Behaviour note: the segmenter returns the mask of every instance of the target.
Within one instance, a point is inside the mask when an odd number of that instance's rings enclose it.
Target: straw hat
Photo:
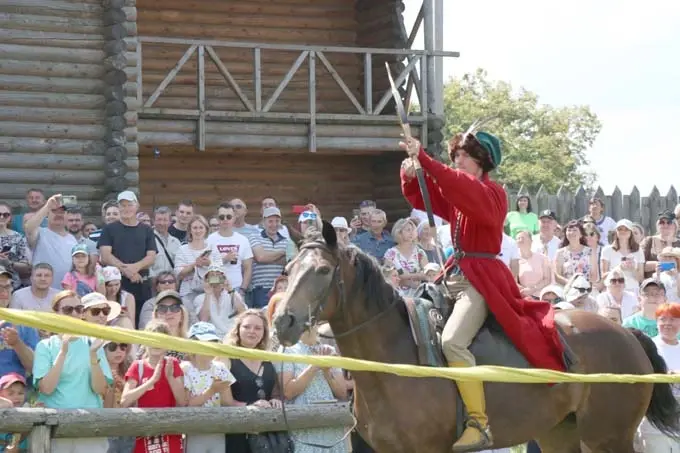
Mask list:
[[[680,260],[680,248],[674,247],[665,247],[658,255],[658,257],[662,257],[673,258],[677,260]]]

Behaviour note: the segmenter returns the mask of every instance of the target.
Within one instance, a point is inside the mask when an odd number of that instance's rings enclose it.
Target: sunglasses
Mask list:
[[[226,220],[230,220],[233,219],[233,215],[229,214],[225,215],[221,214],[222,215],[218,215],[218,219],[222,221]]]
[[[10,217],[11,217],[11,213],[5,212],[1,213],[0,214],[0,218],[2,218],[6,219]]]
[[[233,205],[235,209],[243,209],[244,207],[244,205],[242,204],[236,204],[234,205]]]
[[[129,345],[125,343],[115,343],[111,342],[113,343],[109,343],[106,345],[106,349],[110,352],[115,352],[119,347],[121,351],[125,352],[129,349]]]
[[[71,315],[75,312],[77,314],[82,314],[84,309],[85,308],[81,305],[76,305],[78,306],[64,306],[60,307],[60,312],[65,315]]]
[[[301,217],[301,221],[315,221],[317,218],[317,214],[313,212],[310,212],[306,211],[302,213]]]
[[[159,280],[158,283],[161,284],[175,284],[176,282],[177,281],[173,279],[170,279],[166,280]]]
[[[103,316],[108,316],[111,312],[111,307],[93,307],[95,308],[90,308],[88,309],[90,313],[94,316],[98,316],[101,314],[105,315]]]
[[[673,220],[661,219],[657,222],[661,225],[671,225],[673,224]]]
[[[176,303],[177,304],[167,305],[157,305],[156,310],[158,313],[163,314],[170,312],[173,313],[179,313],[181,310],[182,304]]]
[[[625,282],[625,278],[613,278],[609,281],[613,284],[624,284]]]

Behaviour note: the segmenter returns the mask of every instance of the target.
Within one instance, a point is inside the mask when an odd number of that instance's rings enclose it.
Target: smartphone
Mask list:
[[[5,245],[0,252],[4,254],[10,252],[12,248],[12,246],[10,245]]]
[[[66,208],[72,208],[77,206],[77,197],[72,195],[63,195],[61,198],[61,204]]]
[[[674,262],[661,262],[660,261],[659,266],[660,271],[669,271],[675,269],[676,265],[676,263]]]
[[[300,214],[305,211],[307,210],[305,205],[293,205],[292,208],[293,213],[296,214]]]
[[[211,255],[211,250],[209,249],[205,250],[201,255],[201,257],[207,257]]]
[[[224,282],[223,278],[217,275],[211,275],[208,279],[208,283],[211,284],[220,284]]]
[[[352,213],[354,218],[360,218],[361,210],[359,209],[353,209]]]

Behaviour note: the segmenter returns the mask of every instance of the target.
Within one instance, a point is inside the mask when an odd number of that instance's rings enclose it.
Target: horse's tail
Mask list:
[[[672,392],[671,384],[667,383],[655,383],[653,386],[653,391],[650,403],[646,413],[647,420],[657,429],[668,436],[676,439],[680,439],[680,405],[676,399]],[[655,343],[645,334],[637,329],[629,329],[635,336],[644,350],[652,365],[655,374],[667,374],[668,370],[665,361],[658,353]]]

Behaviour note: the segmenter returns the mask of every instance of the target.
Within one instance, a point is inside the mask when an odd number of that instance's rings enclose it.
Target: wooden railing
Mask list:
[[[402,86],[406,83],[405,99],[409,104],[415,90],[420,111],[411,113],[410,120],[414,125],[421,125],[426,121],[428,113],[427,58],[435,56],[457,57],[459,52],[428,52],[423,50],[295,45],[233,42],[151,37],[140,37],[137,49],[137,100],[140,107],[139,115],[149,118],[180,118],[197,120],[196,145],[199,150],[205,150],[206,121],[211,119],[239,121],[250,120],[269,120],[277,122],[306,122],[309,126],[309,150],[316,151],[316,122],[335,123],[344,123],[398,122],[397,116],[382,114],[391,98],[390,89],[384,90],[374,105],[376,95],[373,85],[374,78],[373,69],[375,55],[392,56],[395,63],[404,62],[404,68],[395,78],[396,86]],[[151,94],[145,99],[143,89],[144,65],[143,54],[144,44],[186,45],[186,51]],[[196,86],[197,91],[195,108],[159,108],[153,107],[183,67],[196,53],[197,57]],[[206,53],[226,83],[235,93],[245,110],[241,111],[213,110],[206,108]],[[317,111],[317,75],[316,66],[322,64],[356,110],[352,113],[321,113]],[[268,98],[264,98],[262,84],[262,50],[297,52],[297,57],[288,71]],[[308,107],[306,112],[272,112],[272,108],[277,102],[293,78],[304,65],[308,70]],[[216,48],[249,49],[252,53],[253,75],[253,95],[248,97],[228,68],[229,61],[225,62],[217,53]],[[358,98],[326,56],[333,53],[343,53],[363,56],[363,95]]]

